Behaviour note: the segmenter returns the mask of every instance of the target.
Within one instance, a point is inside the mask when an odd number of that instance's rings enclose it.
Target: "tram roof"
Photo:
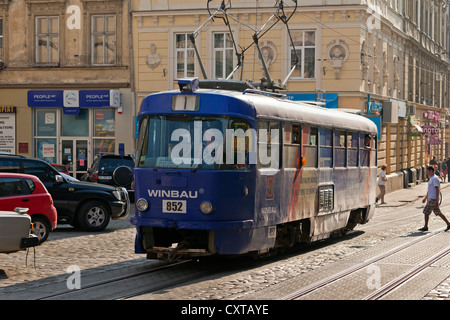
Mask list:
[[[323,127],[344,128],[352,129],[365,132],[373,133],[377,133],[377,128],[374,122],[360,115],[334,109],[329,109],[321,106],[315,105],[305,102],[294,101],[283,98],[273,97],[267,97],[257,94],[246,94],[242,96],[253,104],[259,117],[278,119],[286,121],[298,121],[302,123],[306,123]]]
[[[348,129],[371,133],[377,133],[377,128],[375,123],[365,117],[336,109],[329,109],[304,102],[294,101],[283,98],[280,96],[270,96],[270,93],[256,92],[251,91],[247,92],[229,91],[217,89],[199,89],[193,93],[200,96],[200,109],[198,113],[203,115],[202,106],[207,105],[214,105],[214,110],[209,107],[208,114],[218,113],[226,115],[231,112],[234,116],[241,114],[250,117],[305,123],[309,125],[332,128]],[[179,90],[175,90],[154,94],[146,97],[142,103],[141,108],[141,114],[146,114],[153,113],[160,114],[165,113],[161,106],[171,106],[172,102],[171,99],[173,95],[182,94]],[[154,100],[152,104],[158,106],[158,111],[150,107],[150,100]],[[217,99],[219,95],[224,99]],[[237,99],[241,103],[236,103]]]

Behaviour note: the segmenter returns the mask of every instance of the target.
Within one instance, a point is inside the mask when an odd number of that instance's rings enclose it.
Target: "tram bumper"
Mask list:
[[[224,221],[188,221],[178,220],[156,219],[152,219],[142,218],[135,216],[131,218],[131,224],[138,226],[145,226],[165,228],[190,229],[212,230],[223,229],[246,229],[254,227],[254,220],[246,220]]]
[[[130,222],[138,227],[135,242],[135,253],[147,253],[147,258],[155,258],[173,260],[174,256],[186,258],[218,254],[242,254],[259,248],[260,238],[265,239],[267,232],[260,228],[254,228],[254,220],[224,221],[186,221],[155,219],[145,219],[137,217],[133,217]],[[170,238],[170,241],[162,241],[162,246],[159,238]]]

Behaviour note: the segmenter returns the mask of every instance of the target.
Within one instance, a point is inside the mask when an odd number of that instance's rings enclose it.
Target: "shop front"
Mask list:
[[[119,149],[124,150],[124,141],[132,141],[133,133],[129,133],[129,137],[119,137],[117,128],[118,124],[125,124],[121,113],[121,95],[119,90],[29,90],[28,95],[28,106],[32,109],[33,129],[33,152],[35,157],[53,163],[67,164],[71,175],[79,179],[85,173],[95,158],[100,153],[118,153]]]

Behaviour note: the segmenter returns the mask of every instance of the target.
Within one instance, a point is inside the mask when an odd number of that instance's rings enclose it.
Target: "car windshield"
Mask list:
[[[241,170],[249,167],[248,161],[250,148],[254,150],[252,134],[249,123],[245,120],[237,118],[207,116],[166,115],[168,116],[148,116],[141,120],[138,147],[139,148],[137,166],[147,168],[169,168],[176,169]]]

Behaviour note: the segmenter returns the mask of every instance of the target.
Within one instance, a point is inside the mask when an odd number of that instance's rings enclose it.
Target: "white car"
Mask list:
[[[29,209],[20,208],[16,208],[15,212],[11,211],[0,211],[0,253],[10,253],[24,250],[29,247],[33,247],[39,245],[39,240],[36,236],[31,234],[31,230],[32,226],[30,217],[27,213]]]

